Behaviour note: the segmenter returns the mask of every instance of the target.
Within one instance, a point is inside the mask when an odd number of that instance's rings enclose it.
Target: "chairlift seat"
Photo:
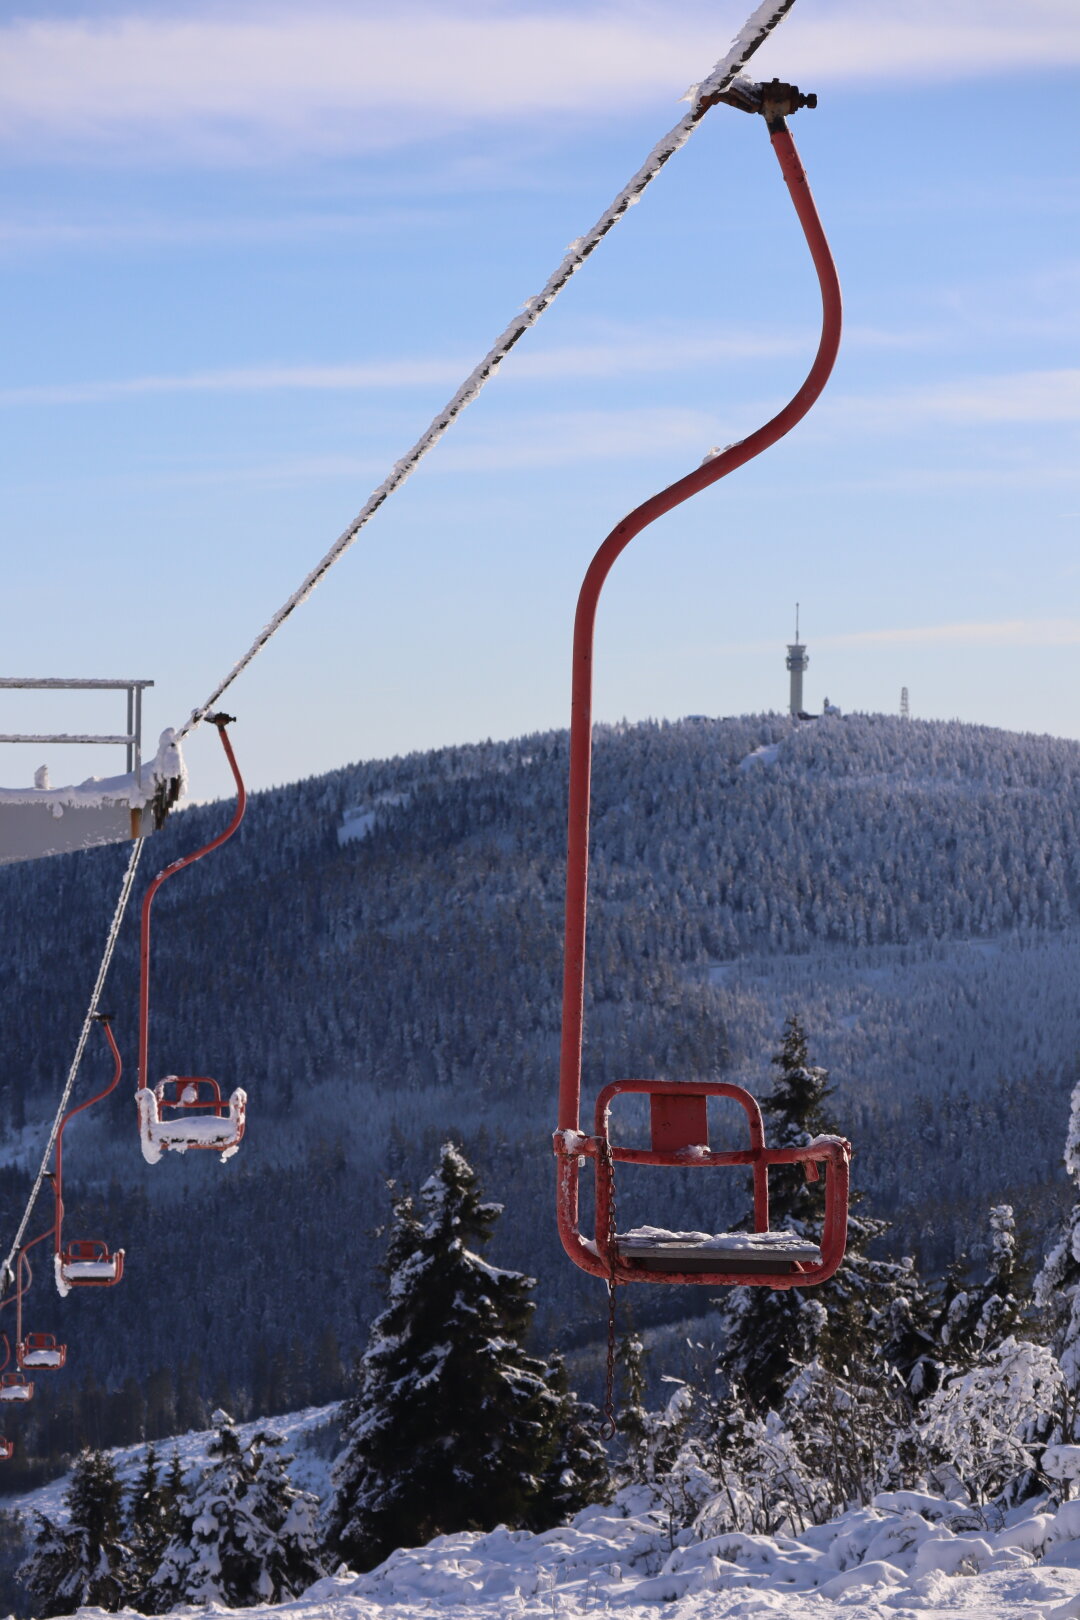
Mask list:
[[[122,1280],[125,1250],[121,1249],[110,1252],[104,1240],[72,1240],[55,1257],[55,1276],[58,1290],[63,1297],[75,1286],[112,1286]]]
[[[66,1361],[66,1345],[57,1343],[54,1334],[30,1333],[17,1346],[17,1362],[19,1367],[46,1370],[64,1368]]]
[[[21,1372],[15,1371],[0,1375],[0,1402],[26,1402],[32,1399],[34,1392],[34,1381],[27,1380]]]
[[[821,1266],[821,1246],[786,1231],[748,1232],[708,1234],[698,1232],[678,1233],[644,1226],[616,1236],[616,1244],[620,1259],[633,1262],[651,1272],[722,1272],[736,1275],[747,1274],[791,1275],[808,1266]]]
[[[579,1266],[610,1282],[683,1283],[716,1286],[810,1287],[828,1279],[841,1263],[846,1247],[850,1145],[845,1138],[823,1135],[795,1148],[766,1148],[760,1106],[746,1088],[720,1081],[683,1082],[629,1079],[610,1083],[596,1096],[594,1133],[589,1137],[576,1128],[556,1130],[554,1146],[559,1165],[558,1219],[564,1247]],[[753,1184],[753,1231],[720,1233],[676,1232],[649,1225],[613,1234],[616,1166],[625,1165],[666,1168],[735,1167],[750,1171]],[[772,1231],[769,1222],[769,1171],[776,1166],[800,1167],[810,1182],[824,1181],[825,1203],[820,1244],[791,1231]],[[649,1099],[650,1146],[628,1147],[611,1138],[611,1106],[621,1094],[636,1094]],[[741,1105],[748,1129],[747,1146],[717,1151],[710,1143],[708,1099],[723,1098]],[[579,1227],[578,1180],[582,1166],[591,1160],[595,1166],[594,1237],[587,1239]]]
[[[143,1157],[150,1165],[159,1162],[163,1152],[171,1151],[182,1154],[191,1149],[217,1151],[223,1162],[236,1153],[245,1132],[247,1093],[238,1087],[228,1099],[223,1098],[218,1082],[208,1077],[167,1076],[152,1089],[142,1088],[135,1092]]]
[[[14,1453],[14,1446],[12,1442],[4,1437],[0,1436],[0,1460],[10,1460]]]

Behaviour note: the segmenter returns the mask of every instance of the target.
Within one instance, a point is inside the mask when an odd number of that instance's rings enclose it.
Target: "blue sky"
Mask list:
[[[749,0],[621,5],[470,0],[421,5],[0,5],[0,272],[4,672],[152,677],[147,729],[178,723],[206,696],[509,320],[679,115],[679,95],[723,54]],[[819,93],[821,106],[792,120],[846,290],[846,343],[825,399],[790,439],[641,536],[617,567],[600,613],[597,710],[606,720],[782,708],[795,599],[810,650],[807,702],[895,712],[906,684],[914,713],[1080,737],[1076,668],[1080,647],[1077,99],[1080,17],[1073,0],[799,1],[756,64]],[[627,509],[769,415],[798,384],[817,337],[815,282],[759,120],[717,108],[444,441],[230,694],[238,747],[254,785],[287,781],[349,760],[566,724],[572,603],[591,551]],[[6,699],[2,730],[116,724],[106,709],[46,708]],[[196,797],[225,790],[212,738],[190,745]],[[26,781],[42,750],[6,749],[0,782]],[[53,781],[119,761],[54,754]]]

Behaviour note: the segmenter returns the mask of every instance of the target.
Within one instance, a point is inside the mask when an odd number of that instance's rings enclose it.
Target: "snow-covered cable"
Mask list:
[[[120,928],[129,902],[140,857],[145,839],[139,838],[134,841],[109,930],[92,993],[63,1091],[52,1125],[38,1172],[12,1244],[0,1270],[0,1292],[6,1292],[14,1278],[14,1264],[33,1210],[47,1173],[60,1123],[68,1106],[114,952]]]
[[[202,721],[290,615],[307,598],[336,561],[350,547],[364,525],[409,476],[491,378],[519,339],[532,327],[616,223],[625,215],[668,161],[683,147],[712,103],[711,98],[727,87],[791,7],[795,0],[762,0],[710,74],[687,93],[691,109],[654,147],[645,162],[586,234],[574,241],[540,293],[529,299],[406,455],[395,463],[388,476],[372,493],[360,511],[302,583],[262,629],[254,642],[205,701],[179,729],[179,739]]]

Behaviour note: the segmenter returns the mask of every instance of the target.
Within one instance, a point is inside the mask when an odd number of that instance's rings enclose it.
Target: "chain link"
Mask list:
[[[603,1407],[604,1420],[600,1431],[601,1439],[607,1441],[613,1439],[618,1431],[615,1406],[615,1379],[617,1346],[616,1301],[617,1282],[616,1273],[616,1201],[613,1157],[609,1143],[605,1138],[600,1145],[599,1161],[609,1186],[607,1239],[609,1274],[608,1283],[608,1323],[605,1395]]]

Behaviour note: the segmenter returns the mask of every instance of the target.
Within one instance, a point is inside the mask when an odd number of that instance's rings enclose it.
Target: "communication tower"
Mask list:
[[[900,717],[905,720],[910,719],[909,695],[907,686],[901,687],[900,704]]]
[[[803,712],[803,675],[809,663],[806,646],[799,641],[799,604],[796,602],[795,641],[787,646],[786,666],[790,674],[789,712],[794,718]]]

